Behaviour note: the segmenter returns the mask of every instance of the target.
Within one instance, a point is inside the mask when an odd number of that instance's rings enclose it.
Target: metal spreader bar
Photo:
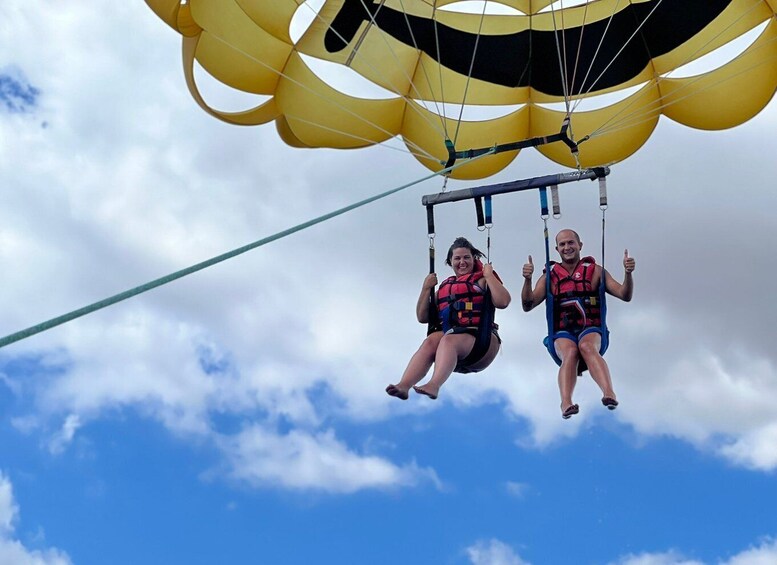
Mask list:
[[[582,170],[512,181],[503,183],[466,188],[453,191],[427,195],[422,196],[422,204],[427,207],[440,204],[478,198],[497,194],[501,194],[534,189],[584,180],[593,180],[606,177],[610,172],[609,167],[597,167]]]

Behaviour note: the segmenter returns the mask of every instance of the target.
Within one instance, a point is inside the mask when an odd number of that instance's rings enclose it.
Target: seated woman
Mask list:
[[[446,264],[453,267],[454,275],[443,281],[436,295],[436,308],[430,309],[430,296],[438,282],[436,274],[432,273],[425,278],[416,308],[417,319],[421,323],[430,323],[430,332],[410,361],[399,383],[390,385],[385,389],[389,395],[406,400],[411,387],[418,393],[436,400],[440,388],[453,372],[477,372],[486,368],[496,357],[501,343],[493,319],[493,307],[504,309],[509,305],[511,297],[490,264],[483,265],[481,261],[483,254],[466,239],[461,236],[454,241],[447,254]],[[425,376],[433,364],[434,370],[431,379],[422,386],[416,386]]]

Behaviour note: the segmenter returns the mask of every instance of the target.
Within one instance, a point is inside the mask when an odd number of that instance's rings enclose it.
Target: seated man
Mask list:
[[[603,394],[602,403],[609,409],[615,409],[618,405],[607,364],[601,355],[603,335],[602,305],[597,298],[602,276],[604,276],[604,291],[626,302],[631,300],[633,292],[632,273],[635,267],[635,261],[625,250],[623,263],[625,271],[623,284],[618,282],[591,257],[581,258],[582,243],[577,233],[569,228],[559,232],[556,237],[556,248],[561,258],[561,263],[551,262],[550,296],[547,296],[546,273],[542,274],[533,290],[531,285],[534,268],[531,256],[523,267],[524,284],[522,290],[522,302],[524,311],[528,312],[548,298],[554,301],[553,333],[548,337],[553,341],[549,345],[549,350],[560,363],[558,381],[561,398],[562,417],[566,419],[579,412],[579,406],[571,401],[578,373],[578,362],[583,361]]]

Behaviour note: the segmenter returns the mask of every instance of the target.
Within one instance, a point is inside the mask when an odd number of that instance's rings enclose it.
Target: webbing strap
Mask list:
[[[600,202],[599,204],[601,209],[606,209],[608,205],[607,196],[607,191],[606,176],[600,176],[598,180],[599,182],[599,192]]]
[[[432,205],[426,206],[427,216],[427,228],[429,240],[429,272],[430,274],[435,272],[435,250],[434,243],[435,233],[434,210]]]
[[[540,194],[541,212],[541,217],[546,220],[549,215],[549,211],[547,195],[547,188],[542,186],[539,190]],[[546,224],[546,241],[547,239],[547,222]]]
[[[550,187],[551,192],[551,196],[553,211],[553,217],[558,220],[561,216],[559,194],[558,189],[558,185],[556,184]]]
[[[492,196],[487,194],[484,198],[478,197],[472,198],[475,204],[478,229],[481,231],[492,226],[493,225],[492,202]]]
[[[484,199],[485,207],[485,226],[487,227],[493,224],[492,215],[492,195],[486,195]]]
[[[484,214],[482,198],[476,196],[473,200],[475,205],[476,211],[477,223],[478,229],[482,231],[485,227],[486,222]]]

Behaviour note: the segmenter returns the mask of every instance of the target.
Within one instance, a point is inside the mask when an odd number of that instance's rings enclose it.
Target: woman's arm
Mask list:
[[[491,264],[485,264],[483,270],[484,278],[485,282],[484,286],[490,290],[493,304],[497,308],[504,309],[511,303],[511,296],[510,294],[496,275]]]
[[[429,323],[429,301],[430,293],[434,292],[434,289],[437,284],[437,277],[435,273],[431,273],[425,278],[416,306],[416,313],[419,323]]]

